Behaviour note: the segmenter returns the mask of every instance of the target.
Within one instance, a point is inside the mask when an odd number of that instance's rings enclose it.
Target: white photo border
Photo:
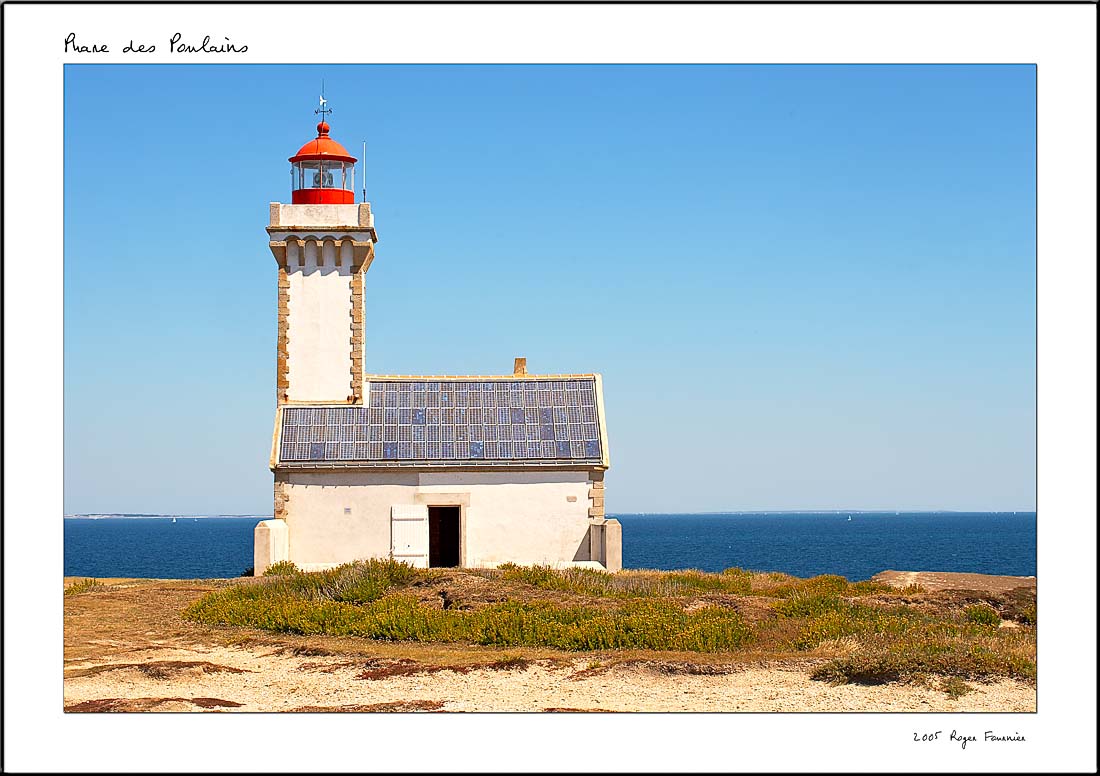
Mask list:
[[[225,5],[82,4],[5,4],[4,421],[4,719],[5,767],[12,771],[757,771],[1094,771],[1096,707],[1096,79],[1096,7],[1090,4],[832,5]],[[1039,713],[1027,715],[802,714],[554,715],[63,715],[62,710],[62,236],[63,65],[94,62],[179,64],[644,62],[775,63],[1036,63],[1038,70],[1038,525],[1041,627]],[[160,44],[155,55],[118,54],[128,39],[164,42],[177,30],[187,42],[224,38],[249,48],[246,54],[174,55]],[[913,742],[913,732],[954,729],[1024,734],[1026,744],[924,747]],[[301,18],[312,13],[349,33],[343,47],[330,48],[333,35],[301,36]],[[65,55],[62,42],[70,31],[85,41],[111,41],[111,55]],[[50,160],[19,153],[30,146],[58,150]]]

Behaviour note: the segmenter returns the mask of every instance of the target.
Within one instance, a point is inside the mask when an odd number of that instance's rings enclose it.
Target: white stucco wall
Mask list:
[[[277,203],[272,203],[278,205],[278,226],[286,227],[305,226],[319,227],[326,226],[340,226],[359,225],[359,204],[334,205],[330,204],[318,205],[300,205]]]
[[[316,244],[307,241],[303,252],[293,243],[288,247],[287,264],[289,286],[287,302],[288,313],[287,346],[288,399],[292,401],[326,401],[343,402],[351,392],[351,329],[350,246],[343,245],[341,266],[336,266],[335,246],[331,243],[323,245],[324,254],[319,267]]]
[[[412,504],[418,483],[417,474],[377,474],[361,473],[342,475],[330,473],[293,474],[285,486],[290,559],[302,568],[315,564],[336,564],[373,557],[388,557],[390,550],[390,505],[395,504]]]
[[[269,240],[274,244],[286,244],[285,260],[289,285],[287,289],[287,400],[344,403],[352,391],[351,301],[351,265],[356,256],[363,261],[363,245],[376,239],[373,229],[374,218],[368,203],[340,205],[294,205],[272,202],[270,206]],[[323,243],[323,254],[318,258],[318,240]],[[340,248],[325,240],[343,241]]]
[[[461,505],[462,511],[460,562],[463,566],[490,567],[502,563],[566,565],[590,560],[588,501],[588,472],[492,472],[388,473],[342,472],[291,473],[286,487],[289,558],[301,568],[319,568],[364,558],[389,556],[391,507],[395,505]]]
[[[509,561],[523,565],[564,563],[589,559],[588,528],[588,492],[590,485],[587,472],[424,473],[420,475],[419,493],[425,503],[431,503],[430,494],[469,493],[470,503],[465,510],[463,563],[469,566],[494,566]]]

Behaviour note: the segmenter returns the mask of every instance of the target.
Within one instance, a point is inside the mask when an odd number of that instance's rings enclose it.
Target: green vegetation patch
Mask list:
[[[906,606],[867,605],[842,598],[836,595],[810,593],[797,595],[780,602],[773,607],[782,616],[799,621],[802,627],[791,645],[800,650],[810,650],[826,642],[852,637],[883,635],[902,640],[908,639],[919,633],[930,631],[950,638],[961,635],[958,621],[954,618],[934,616]]]
[[[407,584],[417,578],[417,570],[403,563],[388,559],[373,559],[343,565],[330,570],[309,573],[298,570],[293,563],[285,561],[272,565],[264,575],[266,579],[260,584],[231,587],[224,592],[247,599],[269,599],[287,597],[319,602],[328,601],[355,603],[366,603],[377,600],[390,590]]]
[[[507,564],[497,569],[450,571],[415,569],[390,559],[355,562],[328,571],[305,573],[288,563],[273,567],[264,578],[211,591],[185,610],[185,617],[204,624],[238,626],[301,635],[349,636],[391,641],[444,642],[505,647],[547,647],[573,651],[630,650],[725,652],[781,659],[801,655],[826,658],[813,677],[832,682],[904,681],[935,675],[963,680],[999,677],[1035,678],[1033,627],[999,628],[1000,614],[992,605],[915,590],[898,591],[873,582],[854,582],[831,574],[807,579],[730,569],[717,575],[696,571],[630,571],[613,574],[589,569],[554,570],[544,566],[523,567]]]
[[[370,602],[354,603],[332,600],[312,600],[286,593],[255,595],[261,585],[254,585],[249,596],[233,595],[235,588],[209,594],[184,611],[187,618],[204,623],[242,626],[305,635],[358,636],[372,639],[455,642],[500,646],[542,646],[570,650],[633,649],[715,651],[734,650],[751,640],[751,630],[739,615],[728,609],[705,607],[688,613],[673,604],[629,603],[615,609],[559,606],[543,602],[503,602],[475,610],[447,610],[425,607],[413,595],[394,593]]]
[[[974,624],[996,627],[1000,625],[1001,619],[1000,614],[992,606],[983,603],[981,604],[976,604],[965,607],[964,614],[967,621]]]
[[[557,604],[545,601],[505,601],[474,609],[438,609],[423,605],[415,596],[395,590],[424,575],[432,575],[392,561],[365,561],[314,574],[292,570],[251,585],[239,585],[209,593],[184,611],[185,617],[202,623],[250,627],[306,635],[358,636],[374,639],[477,643],[498,646],[539,646],[573,650],[631,649],[718,651],[735,650],[752,640],[752,629],[735,610],[710,605],[688,611],[675,602],[655,600],[627,600],[614,607]]]
[[[847,683],[874,684],[923,678],[932,675],[962,679],[985,679],[1007,677],[1030,681],[1036,679],[1036,664],[1033,656],[1008,644],[991,644],[959,638],[944,639],[919,634],[909,638],[894,641],[870,640],[858,653],[829,661],[814,671],[812,678],[838,684]]]
[[[955,700],[968,694],[973,691],[973,687],[957,677],[945,677],[940,684],[940,689],[948,695],[951,699]]]
[[[894,595],[899,592],[885,584],[868,581],[852,583],[840,576],[828,575],[802,579],[779,573],[760,573],[732,567],[718,574],[692,570],[671,571],[631,570],[614,573],[591,569],[574,569],[556,570],[546,566],[523,566],[507,563],[495,569],[470,570],[475,574],[491,579],[527,584],[539,589],[566,592],[582,596],[602,598],[663,598],[693,596],[712,593],[773,598],[789,598],[797,596],[828,595],[860,596],[873,594]]]
[[[1035,626],[1037,622],[1036,591],[1034,587],[1027,588],[1021,587],[1009,591],[1005,596],[1004,602],[1000,608],[1002,618],[1012,620],[1026,625]]]
[[[279,561],[267,567],[262,576],[291,576],[297,573],[299,570],[294,562],[288,561]]]
[[[976,680],[1005,677],[1028,681],[1036,680],[1034,631],[1019,629],[1007,631],[992,627],[986,622],[973,622],[969,609],[943,615],[935,615],[904,607],[890,607],[883,610],[859,613],[843,622],[847,635],[854,636],[858,647],[852,654],[832,660],[816,669],[813,678],[838,683],[874,683],[925,678],[930,675]]]
[[[518,566],[507,562],[496,569],[474,572],[491,579],[524,583],[543,590],[553,590],[591,597],[606,598],[663,598],[695,595],[712,592],[720,593],[747,594],[751,592],[752,573],[737,569],[728,569],[720,574],[710,574],[696,570],[667,572],[651,571],[626,571],[614,573],[592,569],[576,569],[554,570],[547,566]]]
[[[88,578],[84,578],[75,581],[64,588],[64,595],[68,596],[96,590],[106,589],[108,587],[101,584],[98,579]]]

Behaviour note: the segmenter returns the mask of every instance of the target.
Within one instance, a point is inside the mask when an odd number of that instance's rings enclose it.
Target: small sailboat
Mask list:
[[[847,518],[848,523],[849,522],[852,521],[852,517],[850,514]]]
[[[172,519],[172,522],[173,524],[177,522],[177,520],[174,516]]]

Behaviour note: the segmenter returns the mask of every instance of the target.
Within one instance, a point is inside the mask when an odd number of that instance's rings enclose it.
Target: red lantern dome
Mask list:
[[[292,204],[354,204],[354,167],[357,160],[339,143],[329,136],[330,126],[323,120],[317,125],[318,137],[303,145],[295,155],[288,159],[292,164]]]

